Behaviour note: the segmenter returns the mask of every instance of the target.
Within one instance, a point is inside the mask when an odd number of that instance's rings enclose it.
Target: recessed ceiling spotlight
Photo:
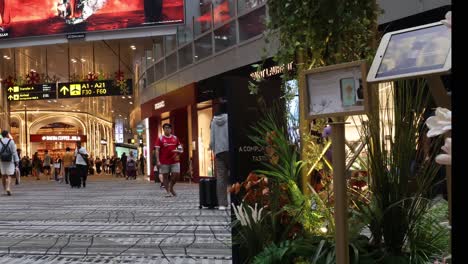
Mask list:
[[[78,61],[75,59],[71,59],[72,64],[73,63],[76,63]]]
[[[128,97],[129,99],[132,98],[130,95]]]
[[[122,99],[125,99],[127,97],[123,96],[122,95]]]
[[[80,58],[81,62],[86,62],[86,59],[82,58],[81,59]]]
[[[53,102],[57,102],[57,100],[53,100]]]
[[[151,60],[153,58],[151,57],[147,57],[148,60]]]
[[[111,110],[112,114],[114,111],[115,110]]]
[[[130,101],[129,104],[133,105],[132,104],[134,103]]]
[[[130,47],[132,50],[136,50],[136,46],[135,45],[131,45]]]
[[[61,105],[62,108],[64,108],[64,105]]]
[[[119,114],[119,118],[120,117],[123,115]]]
[[[49,103],[53,102],[51,100],[47,100],[48,104]]]

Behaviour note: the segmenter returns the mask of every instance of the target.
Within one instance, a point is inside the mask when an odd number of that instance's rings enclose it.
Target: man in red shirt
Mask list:
[[[179,156],[183,151],[183,150],[178,138],[174,135],[171,134],[172,130],[172,126],[167,123],[163,125],[164,134],[157,139],[156,146],[156,163],[159,168],[159,172],[163,175],[163,183],[167,193],[166,197],[177,196],[173,188],[180,173],[180,160]]]

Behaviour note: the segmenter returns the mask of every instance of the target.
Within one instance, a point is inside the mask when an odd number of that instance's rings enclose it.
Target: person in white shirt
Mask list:
[[[2,177],[2,183],[5,193],[9,196],[12,194],[10,186],[11,182],[11,177],[15,177],[15,171],[19,164],[19,158],[16,149],[16,145],[13,139],[9,138],[9,133],[7,130],[3,130],[1,133],[2,138],[0,140],[0,173]]]
[[[82,184],[84,189],[86,186],[86,182],[88,171],[88,154],[85,148],[81,146],[81,142],[77,141],[76,144],[77,146],[75,150],[75,163],[78,174],[82,179]]]

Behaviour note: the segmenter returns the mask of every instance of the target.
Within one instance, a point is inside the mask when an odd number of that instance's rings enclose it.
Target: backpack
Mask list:
[[[136,170],[136,164],[135,160],[132,159],[128,161],[127,164],[127,170]]]
[[[10,142],[11,142],[11,140],[10,138],[6,145],[0,140],[1,145],[2,143],[2,151],[0,153],[0,158],[2,162],[11,162],[13,158],[13,155],[10,148],[8,147]]]

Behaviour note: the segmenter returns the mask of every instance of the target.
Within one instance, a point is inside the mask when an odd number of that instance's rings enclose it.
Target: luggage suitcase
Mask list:
[[[75,186],[76,188],[80,188],[81,186],[81,178],[79,174],[78,173],[76,166],[72,166],[70,167],[69,168],[69,177],[70,185],[73,189]]]
[[[219,205],[218,204],[216,190],[216,178],[212,177],[208,177],[210,178],[201,178],[199,182],[199,192],[200,202],[199,209],[202,209],[203,207],[207,207],[211,209]]]

